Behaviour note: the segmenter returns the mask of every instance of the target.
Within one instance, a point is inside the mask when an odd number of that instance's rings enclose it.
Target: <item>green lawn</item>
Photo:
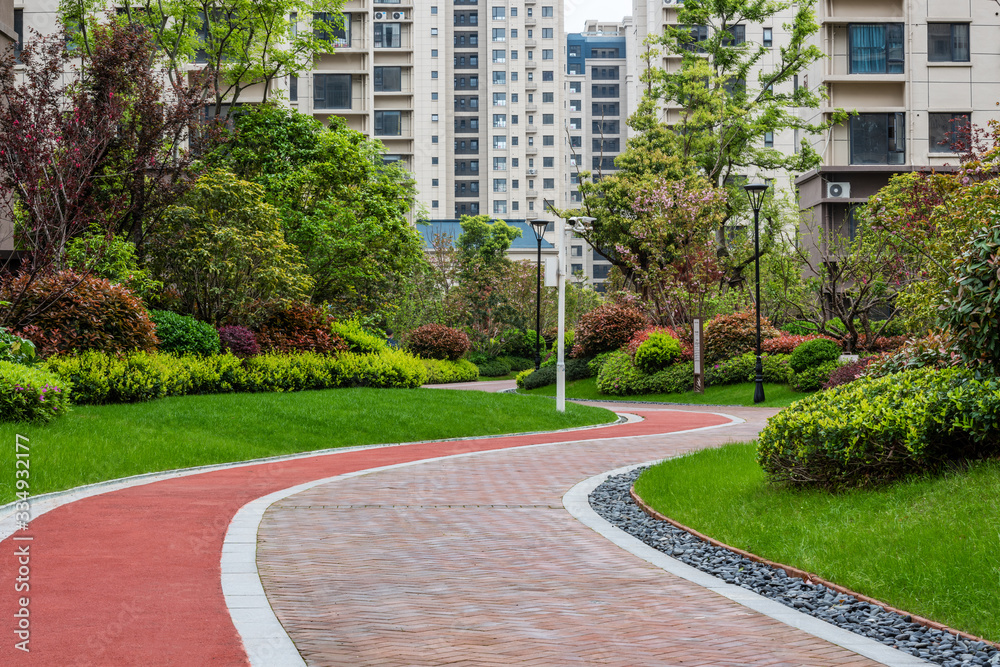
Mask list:
[[[997,612],[1000,588],[1000,461],[977,463],[969,470],[931,479],[916,479],[875,490],[856,490],[835,495],[818,491],[792,491],[769,486],[755,459],[755,444],[736,444],[668,461],[645,472],[636,483],[636,492],[661,513],[721,541],[772,560],[800,568],[897,607],[995,641],[1000,640],[1000,616]]]
[[[0,481],[0,504],[13,500],[15,434],[23,434],[30,439],[30,492],[34,495],[142,473],[245,460],[335,447],[550,430],[611,422],[615,416],[607,410],[570,403],[565,413],[557,413],[550,400],[505,394],[443,390],[339,389],[290,393],[233,394],[175,397],[141,404],[75,407],[69,414],[46,425],[0,423],[0,468],[9,471]]]
[[[753,406],[754,383],[707,387],[704,394],[689,392],[673,394],[654,394],[618,397],[598,393],[596,379],[592,377],[567,383],[566,398],[577,399],[604,400],[611,399],[695,404],[702,405],[728,405]],[[766,401],[756,405],[760,407],[786,407],[795,401],[809,395],[793,391],[786,385],[764,383]],[[555,396],[557,386],[553,384],[532,390],[518,392],[531,395]]]

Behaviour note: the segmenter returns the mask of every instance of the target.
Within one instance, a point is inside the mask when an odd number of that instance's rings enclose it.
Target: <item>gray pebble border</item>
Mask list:
[[[790,576],[783,570],[752,561],[729,550],[711,545],[683,530],[649,516],[631,500],[629,492],[636,478],[645,468],[641,467],[624,474],[610,477],[590,494],[589,503],[597,514],[620,529],[652,547],[695,568],[829,623],[944,667],[970,666],[985,667],[1000,666],[1000,651],[990,644],[960,638],[952,634],[915,623],[910,618],[832,590],[823,585],[811,584]]]

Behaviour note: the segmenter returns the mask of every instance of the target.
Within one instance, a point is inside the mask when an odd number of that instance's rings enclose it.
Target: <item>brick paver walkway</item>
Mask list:
[[[267,511],[259,533],[258,568],[273,609],[309,665],[556,665],[579,664],[638,665],[872,665],[871,661],[764,616],[648,564],[613,545],[572,518],[561,505],[562,495],[580,480],[610,469],[754,436],[772,410],[710,408],[748,419],[745,424],[687,434],[643,436],[491,452],[470,457],[438,461],[331,482],[280,501]]]

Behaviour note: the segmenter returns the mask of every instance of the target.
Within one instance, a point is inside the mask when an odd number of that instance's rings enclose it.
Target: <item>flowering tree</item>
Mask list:
[[[653,188],[639,195],[634,204],[635,215],[630,228],[631,244],[617,243],[614,250],[631,271],[633,279],[639,288],[654,319],[659,323],[676,326],[689,323],[695,315],[704,312],[710,294],[717,290],[723,274],[714,246],[714,232],[724,214],[726,194],[702,181],[693,179],[688,181],[662,180]]]

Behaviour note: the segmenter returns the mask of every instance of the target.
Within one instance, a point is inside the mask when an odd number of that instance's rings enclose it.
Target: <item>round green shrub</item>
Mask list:
[[[831,489],[879,484],[914,474],[942,470],[948,463],[1000,455],[1000,441],[996,436],[1000,421],[1000,379],[977,380],[970,369],[918,369],[880,378],[865,377],[801,399],[771,418],[758,440],[758,462],[773,481],[799,486],[815,486]]]
[[[652,373],[661,370],[681,357],[681,349],[679,341],[667,334],[654,332],[636,349],[635,363],[643,372]]]
[[[597,388],[600,393],[615,396],[638,395],[660,393],[679,393],[689,391],[693,388],[693,362],[677,363],[653,374],[644,373],[635,364],[631,356],[623,351],[616,351],[609,355],[600,369],[597,378]]]
[[[978,230],[969,241],[960,256],[956,258],[951,290],[940,311],[940,316],[943,323],[952,329],[954,341],[967,363],[978,363],[990,369],[994,375],[1000,375],[1000,291],[1000,276],[997,271],[1000,264],[1000,225],[994,220],[991,225]]]
[[[789,383],[792,389],[799,392],[814,392],[820,390],[823,386],[829,382],[831,376],[838,366],[836,361],[826,361],[817,366],[809,367],[800,372],[796,372],[792,371],[789,375]]]
[[[841,352],[841,347],[832,341],[825,339],[814,339],[802,343],[795,348],[789,360],[789,365],[794,372],[801,373],[808,369],[817,367],[825,363],[839,359]]]
[[[219,353],[220,347],[220,337],[218,331],[210,324],[199,321],[192,317],[178,314],[169,311],[151,310],[150,316],[156,328],[156,334],[160,342],[159,347],[160,351],[181,354],[195,354],[206,355]]]
[[[479,376],[484,377],[499,377],[507,375],[511,372],[511,365],[502,357],[487,360],[486,362],[476,364],[479,370]]]
[[[46,422],[65,413],[68,408],[70,395],[69,384],[54,374],[44,369],[30,367],[17,363],[0,360],[0,422]]]

